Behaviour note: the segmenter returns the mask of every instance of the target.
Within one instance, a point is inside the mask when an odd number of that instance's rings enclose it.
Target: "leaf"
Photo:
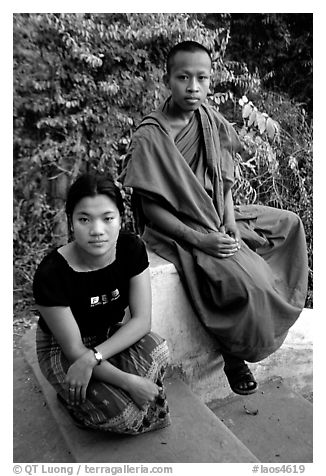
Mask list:
[[[257,123],[259,130],[260,133],[262,134],[266,129],[266,118],[261,113],[257,113]]]
[[[242,111],[242,117],[245,118],[249,117],[249,116],[253,109],[251,105],[250,104],[246,104],[243,108]]]
[[[269,117],[268,117],[266,121],[266,129],[268,137],[271,140],[273,140],[275,136],[276,132],[276,128],[273,120]]]
[[[240,180],[241,179],[241,175],[239,166],[237,164],[234,169],[234,175],[236,179],[236,180]]]
[[[255,416],[258,415],[259,411],[258,409],[252,410],[249,409],[245,406],[247,405],[244,405],[244,409],[247,414]]]
[[[249,117],[248,124],[249,128],[251,125],[255,125],[257,116],[257,112],[254,110],[253,110],[250,115]]]

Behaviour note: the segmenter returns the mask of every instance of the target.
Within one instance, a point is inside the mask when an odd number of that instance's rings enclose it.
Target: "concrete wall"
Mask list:
[[[216,348],[215,338],[208,334],[196,316],[188,300],[174,265],[149,252],[152,287],[153,307],[152,329],[167,340],[170,350],[172,367],[188,382],[192,389],[203,401],[207,402],[229,396],[231,392],[223,372],[223,360]],[[258,380],[263,381],[275,376],[279,376],[294,389],[300,393],[307,395],[312,392],[312,311],[304,310],[299,319],[291,329],[281,348],[271,356],[261,362],[250,365]]]

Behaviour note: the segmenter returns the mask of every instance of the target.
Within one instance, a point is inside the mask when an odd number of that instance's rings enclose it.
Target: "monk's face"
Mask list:
[[[178,51],[172,59],[169,73],[165,78],[165,84],[170,89],[173,103],[183,111],[195,111],[205,100],[209,91],[211,67],[211,61],[209,56],[203,51],[190,52]]]

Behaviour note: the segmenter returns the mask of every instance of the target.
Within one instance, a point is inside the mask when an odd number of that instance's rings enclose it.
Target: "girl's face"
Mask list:
[[[119,211],[114,201],[105,195],[97,195],[93,197],[85,197],[78,202],[74,209],[72,217],[72,222],[75,241],[83,251],[92,257],[96,258],[108,256],[114,253],[121,226],[121,220]]]

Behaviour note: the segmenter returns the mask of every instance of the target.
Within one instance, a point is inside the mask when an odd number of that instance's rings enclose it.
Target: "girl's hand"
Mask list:
[[[150,401],[154,401],[157,396],[159,395],[160,387],[148,379],[137,375],[129,374],[128,375],[127,390],[131,397],[134,401],[141,410],[145,408],[146,404]]]
[[[92,350],[90,350],[85,353],[79,358],[69,367],[65,380],[67,387],[68,402],[72,405],[78,405],[85,402],[86,398],[86,392],[93,370],[97,363]]]

